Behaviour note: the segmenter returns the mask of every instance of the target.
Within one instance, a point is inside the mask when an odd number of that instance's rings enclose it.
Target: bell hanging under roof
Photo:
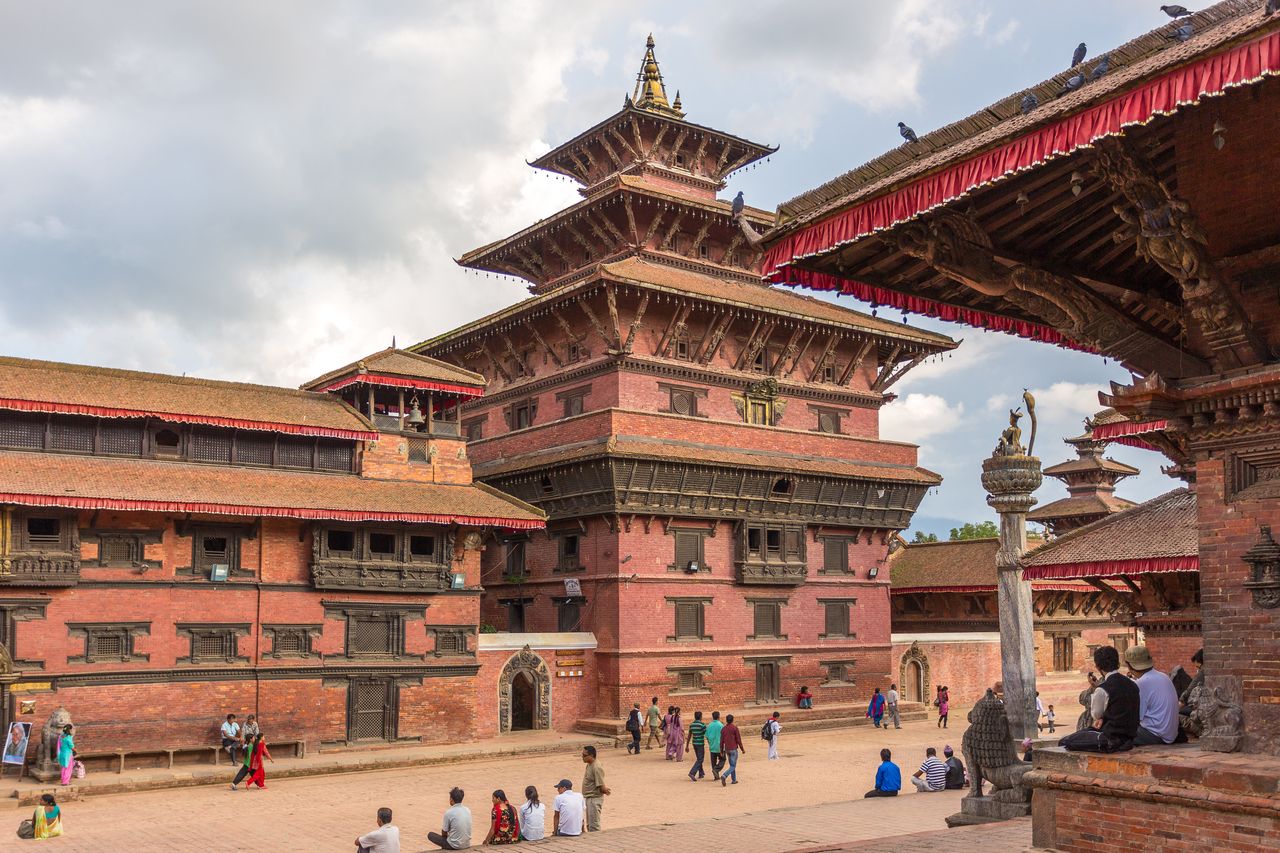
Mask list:
[[[419,398],[415,395],[411,400],[411,408],[406,421],[409,425],[419,426],[425,423],[425,419],[419,405]]]

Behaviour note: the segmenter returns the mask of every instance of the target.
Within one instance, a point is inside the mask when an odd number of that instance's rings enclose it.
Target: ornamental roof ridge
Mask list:
[[[487,383],[486,378],[480,374],[419,353],[400,349],[393,346],[363,358],[304,383],[300,387],[305,390],[318,390],[329,381],[355,374],[374,373],[478,386],[482,389]]]

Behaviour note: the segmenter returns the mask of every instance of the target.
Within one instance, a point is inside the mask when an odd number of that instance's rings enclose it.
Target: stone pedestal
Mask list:
[[[1037,715],[1035,708],[1036,676],[1032,598],[1030,583],[1022,579],[1021,555],[1026,551],[1026,514],[1036,502],[1031,493],[1042,483],[1039,459],[1021,452],[1016,446],[1011,453],[1000,449],[983,463],[982,482],[988,493],[987,502],[1000,516],[1000,546],[997,555],[997,590],[1001,640],[1003,694],[1011,733],[1015,739],[1038,736]]]

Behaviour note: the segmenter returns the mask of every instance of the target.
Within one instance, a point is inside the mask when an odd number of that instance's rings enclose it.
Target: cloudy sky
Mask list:
[[[1082,0],[1071,5],[992,0],[662,2],[325,2],[152,2],[76,3],[0,0],[0,349],[8,354],[292,385],[391,342],[415,342],[523,297],[517,281],[463,275],[450,259],[575,201],[572,186],[523,163],[617,110],[635,75],[646,34],[654,32],[667,85],[680,89],[690,120],[782,147],[768,163],[734,177],[726,194],[744,190],[751,205],[769,208],[898,144],[897,120],[924,133],[1061,70],[1081,39],[1098,51],[1121,43],[1165,21],[1154,1]],[[1127,374],[1097,358],[912,318],[965,340],[953,358],[921,368],[897,386],[901,398],[885,410],[885,436],[920,442],[922,462],[948,479],[923,505],[917,526],[942,532],[959,521],[989,517],[976,476],[1021,388],[1033,388],[1040,402],[1042,458],[1057,462],[1069,450],[1056,442],[1097,406],[1096,389]],[[1145,469],[1121,494],[1141,500],[1178,485],[1159,475],[1160,456],[1118,448],[1113,455]],[[1066,493],[1046,486],[1043,501]]]

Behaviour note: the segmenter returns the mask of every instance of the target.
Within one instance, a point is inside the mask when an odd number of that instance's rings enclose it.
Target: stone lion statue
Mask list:
[[[992,799],[1004,802],[1030,802],[1030,790],[1021,784],[1022,776],[1031,768],[1031,764],[1021,760],[1015,749],[1009,727],[1004,705],[989,688],[984,697],[978,701],[968,715],[969,727],[962,737],[962,751],[968,766],[970,781],[969,797],[981,797],[983,779],[993,784]]]

